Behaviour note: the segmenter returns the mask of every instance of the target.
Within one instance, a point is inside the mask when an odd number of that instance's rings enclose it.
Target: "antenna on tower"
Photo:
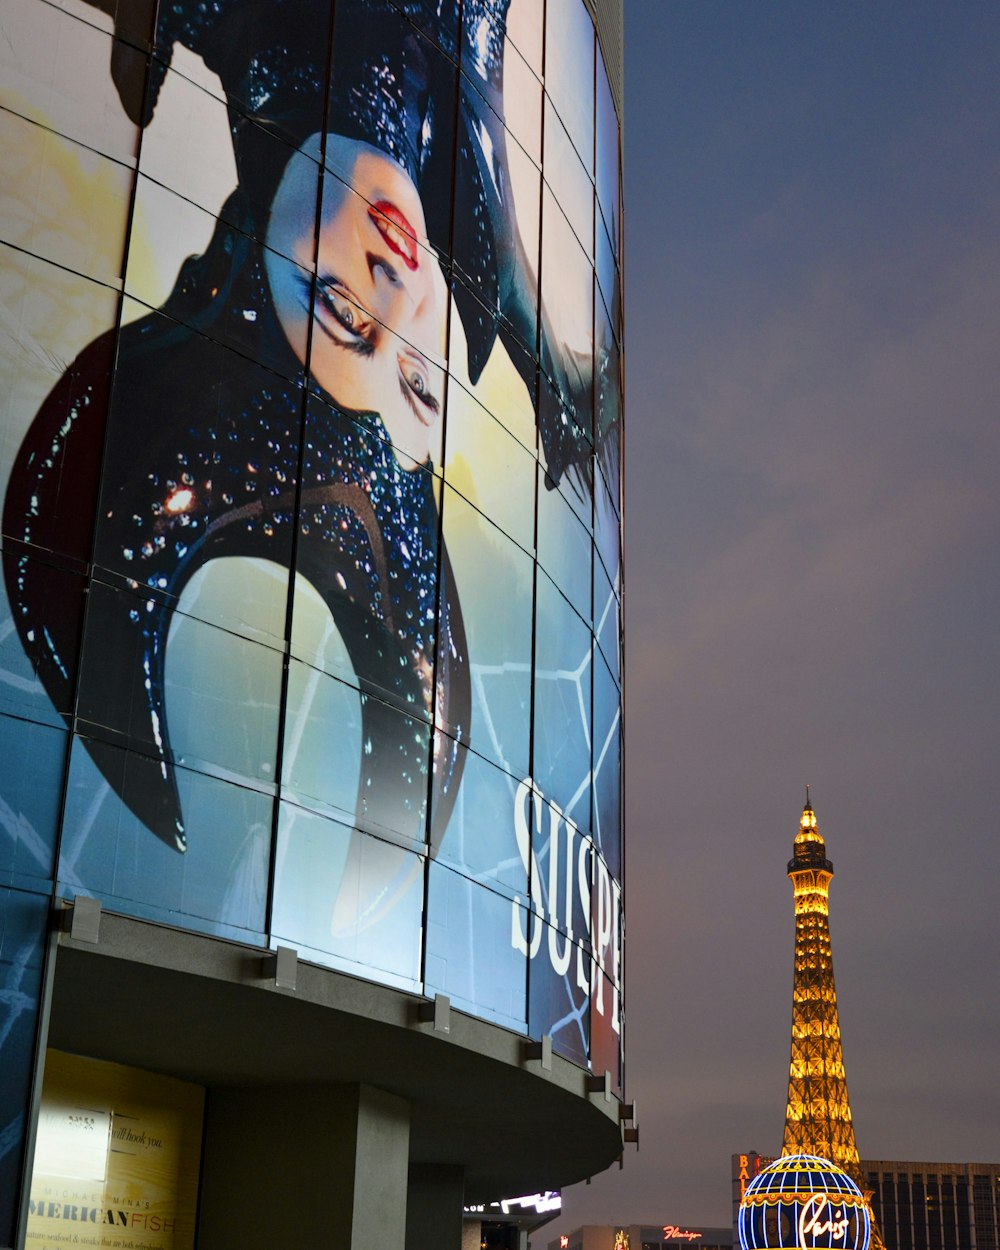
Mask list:
[[[805,786],[806,793],[806,797],[805,808],[811,808],[810,795],[810,787],[808,782]]]

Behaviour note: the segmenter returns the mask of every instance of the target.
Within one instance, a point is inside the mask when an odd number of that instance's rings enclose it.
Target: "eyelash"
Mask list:
[[[418,411],[417,404],[436,414],[440,409],[440,405],[437,399],[426,388],[425,381],[423,394],[417,391],[410,380],[410,371],[400,362],[399,371],[399,378],[400,388],[404,398],[416,415]]]
[[[375,348],[371,338],[371,323],[354,303],[331,283],[320,280],[316,287],[314,301],[314,314],[322,330],[339,346],[364,356],[371,356]],[[338,337],[324,321],[324,315],[334,321],[336,325],[349,338],[346,342]],[[348,324],[343,310],[338,307],[337,301],[341,301],[348,309],[352,317],[357,316],[361,324]]]

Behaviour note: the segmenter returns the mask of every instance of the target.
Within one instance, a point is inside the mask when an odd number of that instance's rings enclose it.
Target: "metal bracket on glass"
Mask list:
[[[586,1088],[588,1093],[603,1093],[605,1100],[610,1102],[612,1097],[610,1072],[606,1071],[602,1074],[597,1074],[586,1076]]]
[[[92,944],[98,944],[102,906],[99,900],[87,896],[77,895],[65,913],[63,925],[72,940]]]
[[[296,989],[298,956],[296,949],[278,945],[276,950],[265,955],[262,961],[264,977],[273,980],[276,988],[282,988],[294,991]]]
[[[546,1034],[539,1040],[529,1040],[524,1043],[524,1061],[540,1061],[541,1070],[552,1071],[552,1036]]]
[[[432,1023],[434,1032],[450,1034],[450,997],[438,993],[433,1000],[419,1003],[417,1007],[417,1017],[419,1023]]]

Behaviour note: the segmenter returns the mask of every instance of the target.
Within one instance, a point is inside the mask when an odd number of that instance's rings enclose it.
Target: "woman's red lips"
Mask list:
[[[418,248],[415,231],[405,215],[393,204],[387,201],[380,201],[369,206],[368,214],[390,249],[399,256],[411,271],[418,269]]]

